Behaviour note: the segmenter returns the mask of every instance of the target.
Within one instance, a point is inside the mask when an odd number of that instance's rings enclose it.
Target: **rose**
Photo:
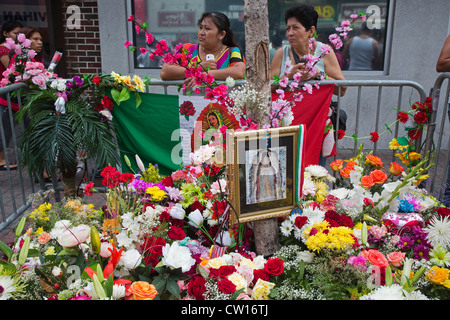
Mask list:
[[[253,276],[254,274],[253,283],[257,284],[255,283],[259,280],[257,279],[261,279],[265,281],[269,281],[270,280],[270,276],[262,269],[257,269],[253,270]]]
[[[183,240],[186,236],[185,231],[184,233],[183,229],[175,226],[171,226],[169,230],[168,229],[167,234],[170,239],[175,241],[179,240]]]
[[[427,114],[424,112],[417,112],[414,116],[414,120],[416,123],[423,124],[427,122]]]
[[[132,299],[129,300],[152,300],[158,295],[158,291],[156,290],[155,286],[145,281],[135,281],[127,288],[127,292],[132,295]]]
[[[411,140],[415,140],[419,139],[421,135],[421,131],[418,129],[414,129],[409,131],[408,135]]]
[[[343,167],[343,160],[341,159],[336,159],[338,160],[334,160],[330,165],[330,167],[331,167],[333,171],[340,171]]]
[[[190,270],[192,266],[196,263],[196,260],[192,258],[189,248],[185,247],[179,245],[177,241],[171,244],[173,245],[166,244],[162,251],[163,256],[162,261],[163,265],[175,269],[181,268],[181,272],[186,272]]]
[[[235,272],[227,277],[227,279],[231,281],[236,287],[236,290],[244,289],[247,288],[248,282],[246,278],[242,275],[237,272]]]
[[[101,103],[105,109],[113,110],[113,103],[112,99],[108,96],[104,96],[101,102]]]
[[[376,132],[372,132],[370,133],[371,137],[370,141],[375,142],[377,142],[379,139],[379,134]]]
[[[188,221],[189,225],[190,225],[196,228],[200,228],[203,224],[203,216],[200,210],[196,209],[188,215],[189,223]]]
[[[219,267],[217,275],[221,278],[224,278],[236,272],[236,267],[232,265],[224,265]]]
[[[266,262],[264,266],[264,270],[271,276],[277,276],[283,273],[284,269],[284,262],[282,259],[278,258],[271,258]]]
[[[364,189],[368,189],[374,185],[376,183],[373,180],[371,176],[366,176],[368,175],[361,177],[361,183]]]
[[[405,253],[401,252],[391,252],[387,257],[388,261],[390,262],[392,266],[396,267],[400,267],[401,266],[406,255]]]
[[[231,294],[235,292],[237,287],[236,286],[233,282],[226,278],[225,278],[217,282],[219,291],[226,294]]]
[[[51,235],[50,234],[46,232],[42,232],[39,236],[38,238],[38,242],[41,244],[45,244],[51,239]]]
[[[390,164],[389,171],[390,173],[397,176],[398,175],[402,174],[402,173],[404,170],[402,166],[395,162],[393,162]]]
[[[92,182],[88,183],[85,187],[84,192],[86,196],[92,196],[93,194],[92,190],[93,191],[95,190],[94,187],[94,182]]]
[[[130,270],[134,270],[141,262],[142,256],[140,252],[135,249],[124,251],[120,259],[120,265],[123,265],[126,269]]]
[[[193,107],[193,103],[189,101],[185,101],[184,103],[180,105],[179,111],[181,115],[185,115],[186,117],[195,115],[195,108]]]
[[[372,265],[374,265],[382,269],[387,267],[388,265],[388,261],[384,255],[380,252],[378,250],[372,249],[367,252],[367,257],[366,257]]]
[[[196,277],[195,277],[189,282],[188,287],[188,293],[193,297],[198,300],[204,300],[205,298],[203,295],[206,290],[206,285],[205,287],[206,280],[202,277],[198,276]]]
[[[305,262],[306,263],[312,263],[313,260],[315,256],[315,253],[313,252],[307,251],[309,250],[305,250],[297,253],[297,258]]]
[[[371,154],[370,154],[366,156],[366,159],[365,164],[369,164],[377,168],[379,168],[383,167],[383,163],[381,159],[381,158],[378,157]]]
[[[450,270],[448,269],[435,266],[433,266],[428,272],[425,277],[427,281],[429,281],[434,284],[438,285],[442,285],[448,288],[450,288],[450,282],[449,278]]]
[[[270,282],[265,281],[261,279],[258,279],[258,280],[253,288],[251,295],[252,300],[269,300],[269,298],[270,290],[275,287],[275,284]]]
[[[373,180],[375,184],[383,184],[387,179],[387,174],[380,170],[375,170],[370,173],[370,176]]]
[[[60,245],[64,247],[73,247],[79,244],[84,242],[89,238],[90,234],[90,227],[87,225],[80,225],[71,229],[66,229],[59,235],[57,240]]]
[[[102,242],[100,246],[100,256],[104,258],[108,258],[112,255],[111,254],[113,247],[111,243],[107,242]]]

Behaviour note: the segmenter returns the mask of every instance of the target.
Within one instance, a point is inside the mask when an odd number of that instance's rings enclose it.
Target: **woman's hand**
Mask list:
[[[307,81],[315,77],[317,73],[317,69],[315,67],[312,71],[308,68],[306,68],[306,64],[301,62],[292,66],[291,70],[287,75],[289,79],[294,79],[294,76],[298,73],[300,73],[301,77],[301,81]]]
[[[215,61],[213,60],[208,60],[206,61],[202,61],[200,64],[205,71],[208,70],[217,70],[217,65]]]

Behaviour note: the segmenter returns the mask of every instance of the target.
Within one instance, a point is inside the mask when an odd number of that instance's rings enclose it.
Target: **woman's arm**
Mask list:
[[[161,79],[164,80],[180,80],[185,79],[185,68],[179,65],[173,64],[164,63],[161,70],[160,75]]]
[[[436,64],[436,71],[439,72],[450,72],[450,34],[446,39],[443,46],[439,57]]]
[[[238,62],[235,64],[227,68],[221,69],[216,69],[212,70],[212,69],[207,72],[212,75],[213,75],[215,80],[226,80],[227,77],[231,77],[236,80],[244,79],[244,77],[246,73],[246,64],[243,62]]]

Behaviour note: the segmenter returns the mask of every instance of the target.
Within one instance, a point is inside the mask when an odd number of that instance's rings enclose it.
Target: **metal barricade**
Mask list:
[[[436,80],[430,95],[432,99],[432,113],[427,133],[424,151],[436,151],[434,161],[436,165],[432,169],[429,173],[429,178],[427,181],[427,189],[440,200],[444,200],[444,193],[447,182],[447,177],[449,174],[450,152],[450,137],[447,136],[447,148],[446,152],[441,149],[445,142],[444,143],[445,134],[449,135],[450,107],[450,73],[442,73]],[[446,91],[441,90],[446,79],[447,81],[447,87]],[[437,121],[440,121],[439,131],[437,131]],[[445,159],[442,162],[441,158]]]
[[[23,82],[0,88],[0,94],[5,101],[7,101],[8,106],[2,106],[1,109],[0,129],[1,143],[3,147],[4,155],[6,163],[6,171],[0,171],[0,212],[1,216],[0,227],[0,231],[4,230],[5,228],[22,214],[31,206],[31,200],[27,199],[29,195],[37,192],[37,189],[42,191],[44,187],[35,183],[33,179],[25,179],[23,169],[19,162],[18,137],[16,133],[17,126],[15,125],[14,116],[15,113],[11,107],[12,103],[12,99],[16,99],[19,106],[22,102],[20,90],[28,87]],[[11,164],[13,161],[17,163],[17,169],[13,170]]]

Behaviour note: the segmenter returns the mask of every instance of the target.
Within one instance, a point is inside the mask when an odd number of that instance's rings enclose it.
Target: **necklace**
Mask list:
[[[216,62],[218,59],[222,54],[228,47],[223,45],[222,43],[221,46],[218,50],[214,51],[213,51],[215,59]],[[204,54],[206,58],[206,54],[207,55],[204,47],[200,47],[202,48],[202,51]],[[216,57],[215,53],[216,53],[219,52],[219,53]]]

